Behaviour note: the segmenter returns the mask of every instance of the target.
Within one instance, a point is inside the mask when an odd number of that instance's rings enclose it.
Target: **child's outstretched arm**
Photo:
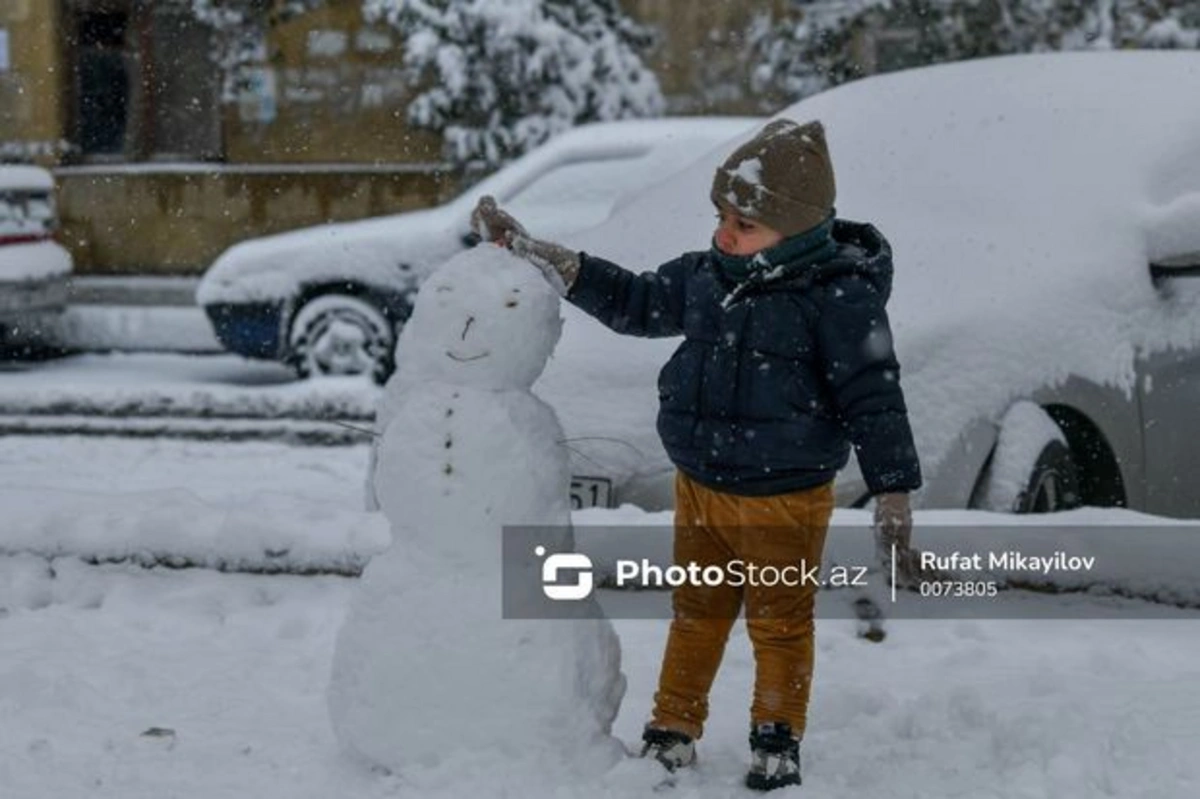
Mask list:
[[[519,222],[497,207],[493,197],[483,197],[472,214],[472,225],[483,239],[506,246],[515,254],[533,263],[562,296],[618,333],[650,337],[674,336],[682,333],[687,276],[693,265],[686,256],[663,265],[655,272],[635,274],[609,262],[574,251],[560,245],[531,237]]]
[[[685,255],[664,264],[655,271],[636,274],[608,261],[581,253],[581,265],[577,279],[567,297],[572,303],[618,333],[647,337],[664,337],[682,334],[687,283],[695,265],[693,257]]]

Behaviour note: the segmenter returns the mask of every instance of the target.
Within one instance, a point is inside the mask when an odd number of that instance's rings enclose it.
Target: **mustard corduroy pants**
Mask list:
[[[814,662],[814,608],[817,586],[799,576],[820,563],[833,504],[833,484],[772,496],[741,496],[708,489],[680,473],[676,478],[674,559],[675,565],[720,566],[728,576],[734,569],[744,574],[741,587],[728,578],[718,585],[680,585],[672,594],[673,618],[662,664],[651,724],[700,738],[708,712],[708,695],[719,666],[730,631],[743,605],[756,665],[751,723],[787,722],[797,737],[804,733]],[[748,584],[752,566],[760,585]],[[732,561],[740,561],[742,566],[729,569]]]

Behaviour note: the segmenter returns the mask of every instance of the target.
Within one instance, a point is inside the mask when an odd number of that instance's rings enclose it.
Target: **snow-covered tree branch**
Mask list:
[[[643,63],[638,52],[652,42],[652,34],[621,11],[618,0],[363,0],[366,20],[386,23],[403,34],[408,78],[420,90],[407,109],[410,124],[442,134],[447,158],[458,165],[480,160],[494,166],[541,144],[552,135],[582,122],[653,116],[662,113],[664,101],[657,78]]]
[[[842,2],[795,1],[787,18],[760,23],[751,42],[755,55],[754,85],[761,90],[775,89],[797,99],[875,71],[883,71],[986,56],[1064,50],[1200,47],[1200,4],[1192,0],[846,0]],[[873,39],[877,47],[874,58],[867,60],[858,45]],[[887,58],[878,58],[878,42],[886,38],[895,44]]]

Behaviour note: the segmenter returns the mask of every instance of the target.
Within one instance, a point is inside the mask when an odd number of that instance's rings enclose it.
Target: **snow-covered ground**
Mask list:
[[[256,577],[201,572],[166,573],[60,564],[45,608],[16,610],[0,622],[0,782],[11,799],[51,799],[75,797],[280,797],[637,797],[649,795],[650,774],[641,763],[626,764],[592,784],[544,785],[537,774],[510,774],[486,757],[464,752],[457,773],[371,774],[340,758],[326,718],[324,695],[333,643],[353,581],[338,578]],[[1113,621],[897,623],[885,644],[863,644],[844,621],[820,623],[817,681],[805,749],[806,786],[789,794],[822,797],[1193,797],[1200,788],[1200,766],[1193,755],[1200,743],[1200,646],[1193,619],[1134,623]],[[736,796],[746,757],[745,722],[753,668],[747,638],[736,630],[713,694],[711,727],[701,745],[702,765],[682,779],[676,795],[696,798]],[[617,621],[630,687],[614,732],[632,746],[651,702],[666,623]],[[174,731],[169,736],[146,735],[153,728]]]
[[[387,776],[365,771],[341,757],[329,728],[324,697],[335,638],[354,580],[340,577],[269,576],[84,564],[75,559],[9,555],[0,559],[0,783],[5,799],[280,797],[640,797],[648,794],[654,771],[635,761],[587,783],[551,784],[479,753],[463,753],[454,771],[430,770]],[[875,646],[856,639],[851,621],[824,614],[819,622],[818,673],[805,752],[806,785],[786,795],[828,797],[1193,797],[1200,788],[1200,647],[1196,613],[1123,599],[1129,620],[1087,618],[1103,598],[1023,594],[1005,601],[1069,606],[1080,619],[1024,621],[946,620],[893,621],[888,641]],[[295,448],[277,444],[39,438],[7,441],[0,449],[0,486],[4,487],[2,535],[12,535],[14,520],[86,499],[110,511],[73,524],[86,542],[156,530],[162,541],[177,542],[223,513],[254,542],[268,529],[336,547],[352,546],[351,528],[370,516],[359,511],[367,448]],[[748,795],[739,786],[746,759],[746,717],[753,671],[748,640],[736,629],[714,691],[710,729],[701,743],[700,768],[683,776],[674,794],[697,799]],[[634,747],[650,705],[667,622],[616,620],[629,687],[614,733]],[[624,524],[662,521],[629,509],[579,513],[580,524]],[[919,538],[934,541],[936,515],[918,514]],[[839,511],[840,524],[862,523],[861,513]],[[44,534],[70,529],[71,519],[62,515]],[[258,519],[230,512],[238,508],[262,508]],[[626,598],[607,591],[602,601],[615,608]],[[842,601],[833,591],[822,602]]]

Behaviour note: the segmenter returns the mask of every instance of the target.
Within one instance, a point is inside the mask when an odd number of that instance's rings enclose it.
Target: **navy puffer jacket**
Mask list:
[[[743,495],[772,495],[816,486],[831,480],[847,462],[851,443],[871,493],[913,490],[921,485],[920,469],[907,416],[885,305],[891,291],[892,251],[883,236],[872,225],[833,220],[832,243],[816,257],[771,261],[740,279],[715,250],[688,253],[640,276],[586,253],[567,299],[618,333],[652,337],[683,335],[684,340],[660,372],[658,430],[669,457],[681,471],[707,487]]]

